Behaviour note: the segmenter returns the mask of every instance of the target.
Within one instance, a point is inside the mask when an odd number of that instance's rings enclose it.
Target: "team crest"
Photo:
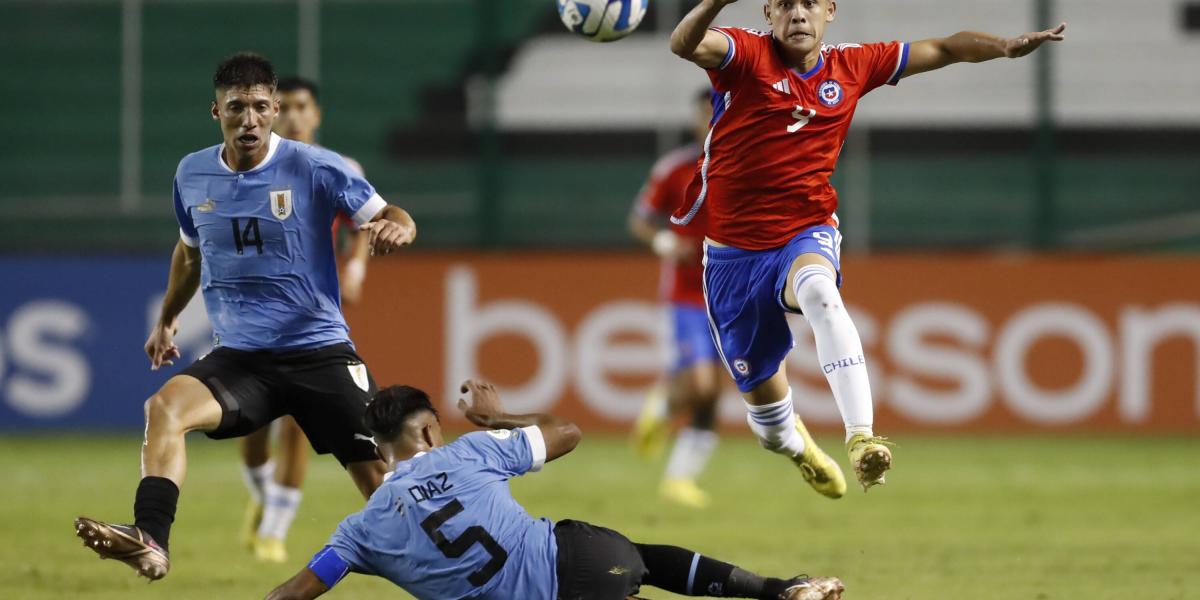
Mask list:
[[[269,192],[270,196],[270,207],[272,215],[280,221],[285,220],[292,214],[293,207],[292,194],[292,189],[274,190]]]
[[[750,364],[745,360],[740,358],[733,361],[733,366],[735,370],[738,373],[744,376],[750,373]]]
[[[356,386],[365,392],[369,391],[370,383],[367,370],[363,363],[353,363],[346,365],[349,373]],[[289,203],[289,213],[290,211],[290,202]],[[290,191],[288,196],[290,200]]]
[[[843,90],[840,84],[835,80],[830,79],[821,83],[818,89],[818,96],[821,103],[828,107],[833,107],[839,104],[843,98]]]

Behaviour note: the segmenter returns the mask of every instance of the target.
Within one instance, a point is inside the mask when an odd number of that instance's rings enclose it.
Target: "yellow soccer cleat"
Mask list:
[[[648,392],[641,412],[636,420],[632,438],[632,442],[635,454],[640,458],[648,460],[657,458],[663,454],[670,434],[670,421],[668,417],[666,390],[661,385],[657,385]]]
[[[283,540],[275,538],[260,537],[255,540],[254,547],[255,558],[261,562],[282,563],[287,562],[287,552]]]
[[[252,551],[254,550],[257,537],[257,532],[263,516],[263,505],[259,502],[251,498],[245,509],[239,533],[239,538],[243,546]]]
[[[847,485],[843,474],[838,464],[828,455],[819,448],[797,415],[795,419],[796,429],[805,442],[805,449],[801,454],[791,458],[801,472],[804,478],[816,491],[825,496],[834,499],[841,498],[847,490]]]
[[[885,473],[891,468],[892,460],[892,454],[888,446],[894,445],[885,438],[878,436],[868,436],[864,434],[854,434],[847,443],[850,461],[858,479],[865,492],[871,487],[885,483]]]
[[[660,496],[669,502],[695,509],[702,509],[707,507],[711,502],[709,494],[697,486],[693,479],[667,479],[662,482],[659,490]]]

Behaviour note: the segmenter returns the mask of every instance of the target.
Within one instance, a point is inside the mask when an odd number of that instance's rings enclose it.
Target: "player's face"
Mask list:
[[[832,0],[770,0],[764,7],[764,14],[771,27],[774,38],[786,47],[799,53],[808,53],[820,47],[826,25],[834,20],[836,12],[836,3]]]
[[[278,116],[279,105],[270,86],[262,85],[216,90],[216,98],[212,106],[212,115],[215,120],[219,121],[226,147],[237,153],[253,155],[266,152],[273,123]]]
[[[707,137],[713,112],[711,101],[698,100],[696,106],[693,124],[693,134],[696,142],[702,144]]]
[[[315,138],[315,132],[319,128],[321,120],[321,112],[319,106],[308,89],[300,89],[292,91],[278,93],[280,111],[275,126],[275,131],[283,137],[311,144]]]

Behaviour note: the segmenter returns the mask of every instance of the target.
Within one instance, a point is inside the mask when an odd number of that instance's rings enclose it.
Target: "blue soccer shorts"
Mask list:
[[[741,392],[748,393],[775,374],[794,344],[785,313],[794,312],[785,307],[783,299],[790,265],[801,254],[819,254],[830,260],[837,271],[837,283],[840,288],[842,282],[840,260],[841,234],[832,226],[824,225],[806,229],[780,248],[758,251],[705,245],[704,267],[704,282],[708,313],[721,360],[727,367]]]
[[[670,373],[675,374],[703,363],[721,361],[715,346],[706,308],[698,305],[683,303],[672,303],[670,307],[672,321],[673,357]]]

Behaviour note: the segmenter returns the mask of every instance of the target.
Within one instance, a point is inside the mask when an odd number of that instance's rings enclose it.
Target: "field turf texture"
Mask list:
[[[724,438],[701,484],[715,496],[713,506],[701,512],[664,505],[655,494],[662,464],[637,462],[622,437],[587,436],[575,452],[538,473],[513,481],[514,495],[536,516],[580,519],[617,529],[636,541],[681,545],[765,574],[788,576],[800,573],[837,575],[847,583],[846,599],[1067,600],[1200,598],[1200,440],[1194,437],[966,436],[899,435],[890,482],[865,494],[853,484],[846,498],[832,502],[809,490],[791,464],[762,450],[747,436]],[[122,564],[99,560],[72,535],[75,515],[131,521],[132,495],[137,483],[140,435],[132,433],[99,437],[70,435],[7,435],[0,437],[0,467],[5,487],[0,500],[0,597],[11,600],[85,598],[89,600],[259,598],[306,563],[343,516],[362,505],[348,478],[330,457],[314,457],[301,511],[288,542],[291,561],[283,566],[259,564],[237,543],[237,530],[246,499],[238,468],[235,444],[189,436],[189,471],[172,536],[172,571],[165,580],[148,585]],[[352,574],[326,598],[408,598],[383,580]],[[678,597],[646,587],[642,595],[656,600]],[[838,439],[818,436],[827,449],[840,450]],[[843,451],[834,454],[849,475]]]

